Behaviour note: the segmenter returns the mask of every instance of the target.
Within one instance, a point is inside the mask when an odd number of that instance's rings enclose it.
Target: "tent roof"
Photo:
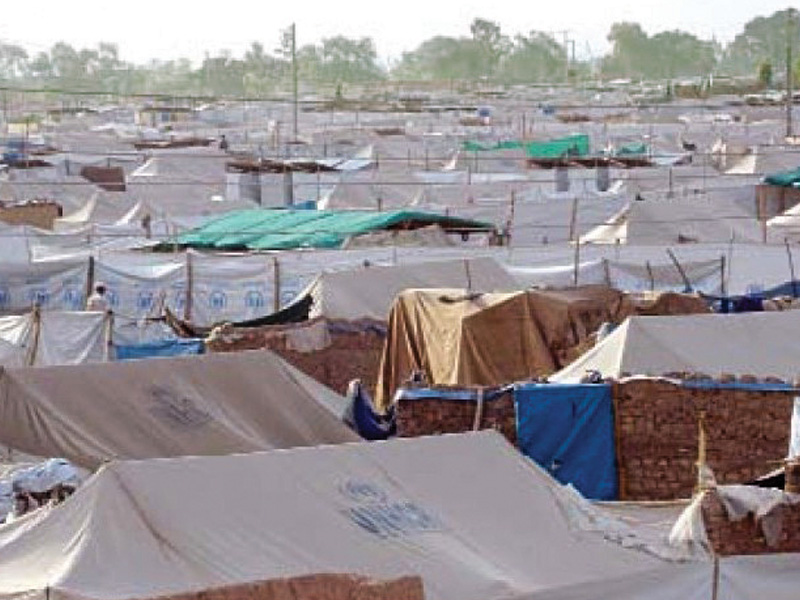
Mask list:
[[[406,225],[417,227],[439,224],[447,230],[490,231],[494,229],[492,225],[468,219],[462,219],[433,213],[399,210],[383,212],[350,210],[346,211],[323,211],[280,209],[259,209],[232,212],[213,220],[194,230],[178,237],[178,243],[189,246],[223,249],[248,249],[273,250],[305,247],[322,248],[337,248],[350,236]]]
[[[198,454],[209,455],[352,441],[358,439],[340,420],[345,399],[306,376],[269,351],[250,352],[36,368],[6,368],[0,375],[2,402],[0,406],[0,444],[40,456],[60,456],[86,468],[94,468],[106,460],[117,458],[143,458]]]
[[[314,300],[311,317],[324,316],[328,318],[354,320],[362,318],[369,318],[382,321],[386,320],[395,298],[403,290],[413,288],[439,288],[444,286],[481,291],[510,291],[520,288],[515,279],[493,258],[469,259],[425,262],[409,265],[385,266],[372,266],[358,269],[326,272],[320,275],[300,296],[311,294]]]
[[[739,242],[759,242],[762,238],[762,232],[754,214],[746,210],[736,201],[721,198],[690,197],[659,200],[633,201],[626,209],[580,238],[583,243],[613,243],[666,244],[685,242],[729,242],[732,238]]]
[[[773,376],[791,380],[798,375],[797,357],[800,352],[800,311],[791,310],[783,312],[673,316],[632,316],[594,348],[550,378],[554,381],[566,382],[579,380],[587,370],[597,370],[607,377],[617,377],[623,374],[658,376],[673,372],[698,372],[713,376],[728,373],[738,375],[750,374],[761,377]]]
[[[0,529],[0,599],[26,593],[26,599],[37,600],[55,592],[57,598],[104,600],[153,597],[251,581],[324,572],[357,573],[374,577],[421,575],[429,600],[488,600],[535,592],[553,592],[580,584],[618,580],[661,571],[677,580],[711,570],[707,564],[675,565],[607,541],[599,534],[575,529],[568,519],[570,509],[557,493],[558,485],[495,432],[477,433],[216,457],[190,457],[107,464],[63,505],[51,511],[40,511]],[[642,584],[639,598],[652,598],[652,589]]]

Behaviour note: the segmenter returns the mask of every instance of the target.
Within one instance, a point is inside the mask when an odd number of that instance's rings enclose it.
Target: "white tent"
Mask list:
[[[117,458],[139,459],[166,456],[224,454],[359,440],[340,420],[346,400],[266,350],[237,353],[36,368],[5,368],[0,374],[0,444],[35,456],[61,456],[80,466],[94,468],[106,460]]]
[[[712,314],[680,316],[631,316],[594,348],[550,378],[554,381],[567,382],[579,380],[589,370],[596,370],[608,377],[618,377],[624,374],[658,376],[673,372],[697,372],[715,376],[725,373],[739,375],[750,374],[761,377],[772,376],[792,380],[800,373],[797,358],[800,353],[800,311]]]
[[[600,533],[578,529],[568,516],[579,508],[564,497],[556,483],[494,432],[466,434],[217,457],[191,457],[107,464],[60,508],[33,514],[0,529],[0,598],[109,600],[144,599],[254,581],[319,573],[356,573],[376,578],[421,575],[428,600],[489,600],[514,597],[578,599],[619,596],[591,594],[591,590],[627,589],[627,597],[651,600],[709,598],[713,569],[710,562],[673,563],[605,540]]]
[[[710,199],[703,196],[694,197],[638,201],[630,203],[626,209],[581,237],[581,243],[613,244],[620,243],[655,244],[670,244],[686,242],[727,242],[733,239],[739,242],[759,242],[763,236],[760,226],[754,215],[746,210],[737,202],[721,198]]]
[[[497,262],[491,258],[468,259],[426,262],[394,266],[371,266],[357,269],[325,272],[315,279],[299,296],[311,295],[314,300],[311,317],[323,316],[332,319],[356,320],[362,318],[369,318],[382,321],[386,320],[395,297],[405,289],[450,287],[478,291],[512,291],[519,288],[519,283]]]

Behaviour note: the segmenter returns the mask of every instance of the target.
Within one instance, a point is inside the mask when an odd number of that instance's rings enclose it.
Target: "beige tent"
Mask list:
[[[511,291],[519,288],[517,281],[493,258],[436,261],[394,266],[371,266],[358,269],[326,272],[315,279],[300,297],[310,294],[314,300],[311,317],[322,316],[327,318],[352,320],[369,318],[382,321],[386,320],[396,295],[406,289],[454,287],[486,292],[497,291]]]
[[[358,438],[339,419],[345,399],[303,374],[267,350],[251,352],[80,365],[31,368],[7,368],[0,373],[0,445],[39,456],[60,456],[86,468],[95,468],[105,460],[117,458],[132,459],[186,455],[211,455],[352,441]]]
[[[739,242],[761,242],[763,236],[760,225],[753,213],[746,210],[735,201],[718,198],[710,199],[700,196],[694,197],[639,201],[630,203],[628,207],[603,224],[599,225],[580,238],[581,243],[602,244],[670,244],[696,242],[709,243],[725,243],[733,239]]]
[[[389,318],[389,327],[377,390],[378,404],[385,407],[395,390],[414,370],[424,371],[430,384],[496,385],[548,374],[567,364],[576,356],[575,349],[605,321],[619,323],[636,309],[633,302],[621,292],[601,286],[587,287],[557,291],[533,291],[510,293],[471,294],[462,290],[407,290],[397,297]]]
[[[689,372],[717,376],[724,373],[739,375],[750,374],[761,377],[773,376],[791,380],[800,374],[800,311],[675,316],[632,316],[606,338],[591,350],[550,378],[556,381],[569,382],[579,380],[587,370],[597,370],[607,377],[617,377],[623,374],[660,376],[668,373]]]
[[[379,579],[421,575],[427,600],[490,600],[519,597],[583,600],[590,597],[650,600],[709,598],[714,567],[708,560],[679,565],[642,552],[643,540],[629,534],[625,541],[636,550],[604,540],[601,533],[578,528],[574,518],[581,514],[581,504],[494,432],[478,433],[217,457],[190,457],[107,464],[64,504],[47,512],[41,510],[0,529],[0,600],[122,600],[180,596],[185,599],[208,597],[190,593],[225,586],[318,573],[355,573]],[[621,585],[632,590],[629,595],[605,594]],[[231,598],[273,598],[244,593]],[[586,594],[585,586],[596,586],[599,595]]]

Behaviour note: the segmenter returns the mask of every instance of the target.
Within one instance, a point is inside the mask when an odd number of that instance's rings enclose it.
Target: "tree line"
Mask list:
[[[664,31],[649,36],[638,23],[624,22],[614,23],[607,36],[612,49],[598,60],[575,59],[564,40],[556,39],[552,33],[537,31],[509,36],[492,20],[475,18],[466,35],[455,37],[437,36],[427,40],[389,65],[382,64],[372,38],[331,37],[296,48],[298,75],[305,89],[324,86],[381,81],[429,81],[482,80],[499,83],[565,82],[588,78],[668,79],[715,74],[758,77],[768,86],[773,75],[785,72],[788,42],[795,58],[800,47],[800,20],[795,9],[786,9],[765,17],[753,18],[727,46],[680,30]],[[261,96],[287,89],[292,77],[291,34],[287,31],[282,33],[277,48],[269,52],[261,42],[253,42],[241,58],[226,51],[206,55],[198,66],[187,59],[155,60],[137,65],[123,60],[115,43],[100,43],[97,47],[79,49],[60,41],[46,51],[30,54],[19,45],[0,42],[0,81],[54,89],[104,91],[121,94],[156,93],[228,96]],[[800,61],[794,66],[800,75]]]

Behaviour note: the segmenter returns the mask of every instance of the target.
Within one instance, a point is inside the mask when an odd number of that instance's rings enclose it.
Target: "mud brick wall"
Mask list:
[[[369,392],[374,393],[385,339],[385,335],[373,328],[366,328],[362,330],[342,331],[340,327],[330,330],[331,344],[324,349],[305,353],[298,352],[287,348],[286,338],[279,330],[268,327],[251,330],[237,330],[236,335],[208,341],[207,348],[209,352],[227,352],[266,348],[275,352],[294,366],[321,383],[344,395],[351,379],[360,378]]]
[[[472,431],[478,405],[476,401],[441,398],[424,399],[400,399],[395,407],[398,437],[413,437],[449,433],[458,433]],[[513,395],[509,390],[496,399],[484,401],[479,429],[495,429],[502,433],[512,444],[516,445],[516,415]]]
[[[42,201],[40,202],[32,202],[24,204],[5,206],[0,207],[0,220],[11,225],[28,225],[43,229],[52,230],[55,219],[62,216],[62,209],[60,205],[54,202]]]
[[[750,554],[785,553],[800,553],[800,504],[791,505],[782,505],[778,508],[780,515],[768,515],[767,518],[776,517],[780,520],[780,532],[778,542],[772,546],[768,545],[761,527],[752,514],[738,521],[730,521],[725,508],[719,497],[713,490],[705,494],[702,503],[702,511],[704,523],[709,541],[714,552],[722,556]]]
[[[620,500],[665,500],[690,497],[696,482],[695,464],[698,452],[698,422],[700,411],[705,411],[705,428],[707,435],[707,461],[714,472],[718,483],[742,483],[773,470],[788,451],[793,393],[786,392],[721,389],[692,389],[662,380],[631,380],[616,383],[614,389]]]
[[[419,576],[410,576],[387,580],[374,580],[353,575],[325,573],[294,577],[274,579],[244,584],[234,585],[187,593],[159,597],[159,600],[424,600],[423,582]]]

